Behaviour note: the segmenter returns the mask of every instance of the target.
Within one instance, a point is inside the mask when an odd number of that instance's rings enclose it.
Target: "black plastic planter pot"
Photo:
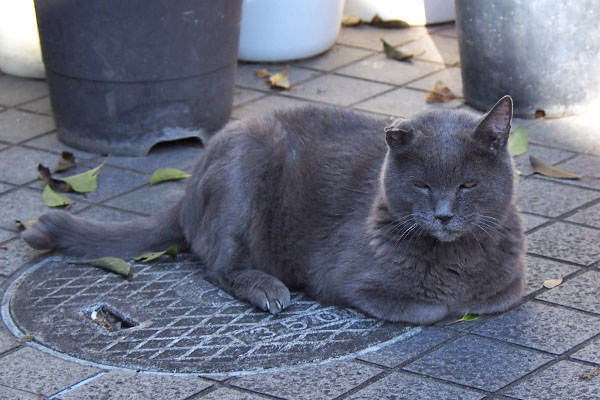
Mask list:
[[[67,144],[86,151],[119,155],[145,155],[155,143],[190,137],[203,137],[219,128],[228,120],[232,106],[241,16],[241,0],[187,0],[169,1],[147,0],[35,0],[40,39],[53,111],[60,139]]]
[[[456,0],[456,17],[465,100],[476,109],[487,110],[503,95],[510,94],[515,102],[515,115],[523,117],[533,117],[537,110],[543,110],[547,116],[558,116],[582,112],[600,96],[600,2],[593,0],[565,1],[561,0]]]

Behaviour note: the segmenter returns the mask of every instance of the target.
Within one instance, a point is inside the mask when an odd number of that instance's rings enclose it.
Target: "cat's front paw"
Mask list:
[[[290,293],[285,284],[275,277],[259,270],[251,269],[252,270],[234,271],[228,272],[228,281],[233,283],[232,291],[235,297],[245,300],[261,310],[266,311],[272,314],[277,314],[290,305]]]

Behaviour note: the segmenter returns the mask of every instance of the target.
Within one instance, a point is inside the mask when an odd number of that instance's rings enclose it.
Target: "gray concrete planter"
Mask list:
[[[175,2],[136,0],[101,0],[89,1],[67,0],[35,0],[40,37],[53,111],[60,139],[67,144],[86,151],[119,155],[145,155],[155,143],[189,137],[203,137],[219,128],[228,120],[232,105],[241,13],[241,0],[182,0]]]
[[[464,93],[467,102],[475,108],[483,110],[489,109],[502,95],[510,94],[515,102],[515,115],[522,117],[533,117],[537,110],[543,110],[547,116],[558,116],[582,112],[598,99],[600,92],[600,25],[597,20],[600,13],[600,3],[596,0],[582,0],[574,2],[555,0],[456,0],[456,20],[458,32]]]

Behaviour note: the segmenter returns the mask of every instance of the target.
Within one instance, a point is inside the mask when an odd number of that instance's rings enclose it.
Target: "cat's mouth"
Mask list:
[[[438,240],[442,242],[451,242],[457,239],[462,236],[463,232],[463,231],[458,230],[454,230],[446,228],[442,228],[432,232],[432,233],[434,237]]]

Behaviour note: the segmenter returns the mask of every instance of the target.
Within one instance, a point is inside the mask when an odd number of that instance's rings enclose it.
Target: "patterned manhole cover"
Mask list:
[[[391,324],[369,318],[355,311],[320,305],[300,294],[294,294],[291,306],[278,316],[271,316],[233,298],[202,279],[202,272],[197,263],[188,258],[176,263],[133,264],[134,275],[131,280],[85,265],[70,263],[68,258],[52,257],[31,268],[13,283],[5,295],[3,315],[14,328],[33,335],[35,342],[62,354],[99,364],[151,371],[198,373],[230,373],[277,368],[338,358],[355,354],[401,338],[411,329],[407,325]]]

